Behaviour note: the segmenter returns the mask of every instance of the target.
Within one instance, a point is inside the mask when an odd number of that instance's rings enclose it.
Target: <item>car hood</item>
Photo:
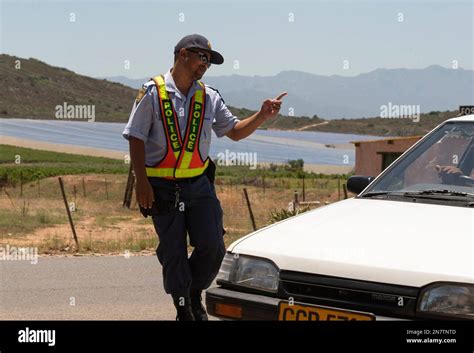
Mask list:
[[[474,209],[460,207],[374,199],[349,199],[307,212],[259,230],[235,242],[230,246],[229,251],[271,259],[280,269],[386,283],[419,287],[437,281],[455,281],[473,283],[474,263]]]

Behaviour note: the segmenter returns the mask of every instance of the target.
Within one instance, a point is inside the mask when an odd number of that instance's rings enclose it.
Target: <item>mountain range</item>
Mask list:
[[[281,92],[288,91],[281,113],[285,115],[319,117],[328,120],[339,118],[347,119],[379,116],[383,105],[418,105],[421,113],[436,111],[456,110],[461,105],[474,104],[474,70],[452,69],[434,65],[423,69],[379,69],[352,77],[335,75],[326,76],[298,71],[284,71],[272,76],[244,76],[240,75],[218,76],[204,76],[203,81],[212,87],[217,88],[228,105],[254,110],[258,110],[264,99],[274,97]],[[107,80],[120,83],[138,89],[149,78],[133,79],[122,76],[106,77]]]
[[[52,66],[33,58],[27,59],[0,53],[0,118],[62,119],[66,118],[81,119],[81,121],[90,121],[91,116],[82,116],[82,112],[94,111],[93,121],[126,123],[128,119],[137,90],[128,86],[134,85],[130,82],[117,83],[110,80],[93,78],[78,74],[64,68]],[[323,119],[314,115],[308,116],[297,116],[299,107],[296,107],[294,116],[285,115],[284,111],[276,117],[265,122],[260,128],[267,129],[316,131],[385,136],[423,135],[441,122],[458,114],[457,109],[421,113],[419,119],[387,119],[376,114],[372,118],[367,118],[335,119]],[[253,110],[242,107],[237,108],[229,104],[228,99],[231,95],[221,91],[231,112],[239,118],[243,119],[253,114],[257,108]],[[241,97],[255,103],[259,99],[263,99],[265,92],[259,97]],[[298,82],[294,82],[294,87],[288,90],[290,99],[297,89]],[[458,104],[466,104],[466,98],[461,98]],[[264,92],[263,84],[255,90]],[[253,80],[242,80],[243,86]],[[336,105],[332,108],[336,111],[340,107]],[[227,79],[222,80],[224,88]],[[70,107],[74,108],[70,117]],[[236,77],[236,82],[242,78]],[[316,98],[315,103],[321,103]],[[58,117],[58,108],[61,113]]]

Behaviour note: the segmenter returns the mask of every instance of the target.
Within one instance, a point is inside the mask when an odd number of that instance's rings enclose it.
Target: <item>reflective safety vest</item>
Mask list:
[[[198,176],[204,173],[209,163],[209,157],[203,162],[199,150],[199,142],[204,119],[205,103],[206,96],[204,84],[198,81],[200,88],[198,88],[192,98],[190,106],[189,116],[187,121],[186,132],[183,140],[180,133],[176,111],[173,107],[172,103],[165,86],[164,76],[158,76],[153,79],[157,89],[160,107],[161,119],[165,133],[166,139],[166,150],[164,158],[153,167],[146,167],[146,174],[150,177],[159,177],[170,179],[188,178]]]

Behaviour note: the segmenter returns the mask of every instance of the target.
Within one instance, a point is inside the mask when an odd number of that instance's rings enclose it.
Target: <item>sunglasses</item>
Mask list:
[[[198,54],[199,57],[202,63],[203,62],[209,68],[211,66],[210,59],[207,55],[202,52],[195,50],[191,49],[187,49],[187,50],[192,52]]]

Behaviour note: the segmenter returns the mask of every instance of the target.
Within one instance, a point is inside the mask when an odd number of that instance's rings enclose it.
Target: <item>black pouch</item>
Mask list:
[[[214,162],[209,158],[209,163],[207,168],[206,169],[205,173],[207,177],[212,184],[214,184],[215,178],[216,166]]]

